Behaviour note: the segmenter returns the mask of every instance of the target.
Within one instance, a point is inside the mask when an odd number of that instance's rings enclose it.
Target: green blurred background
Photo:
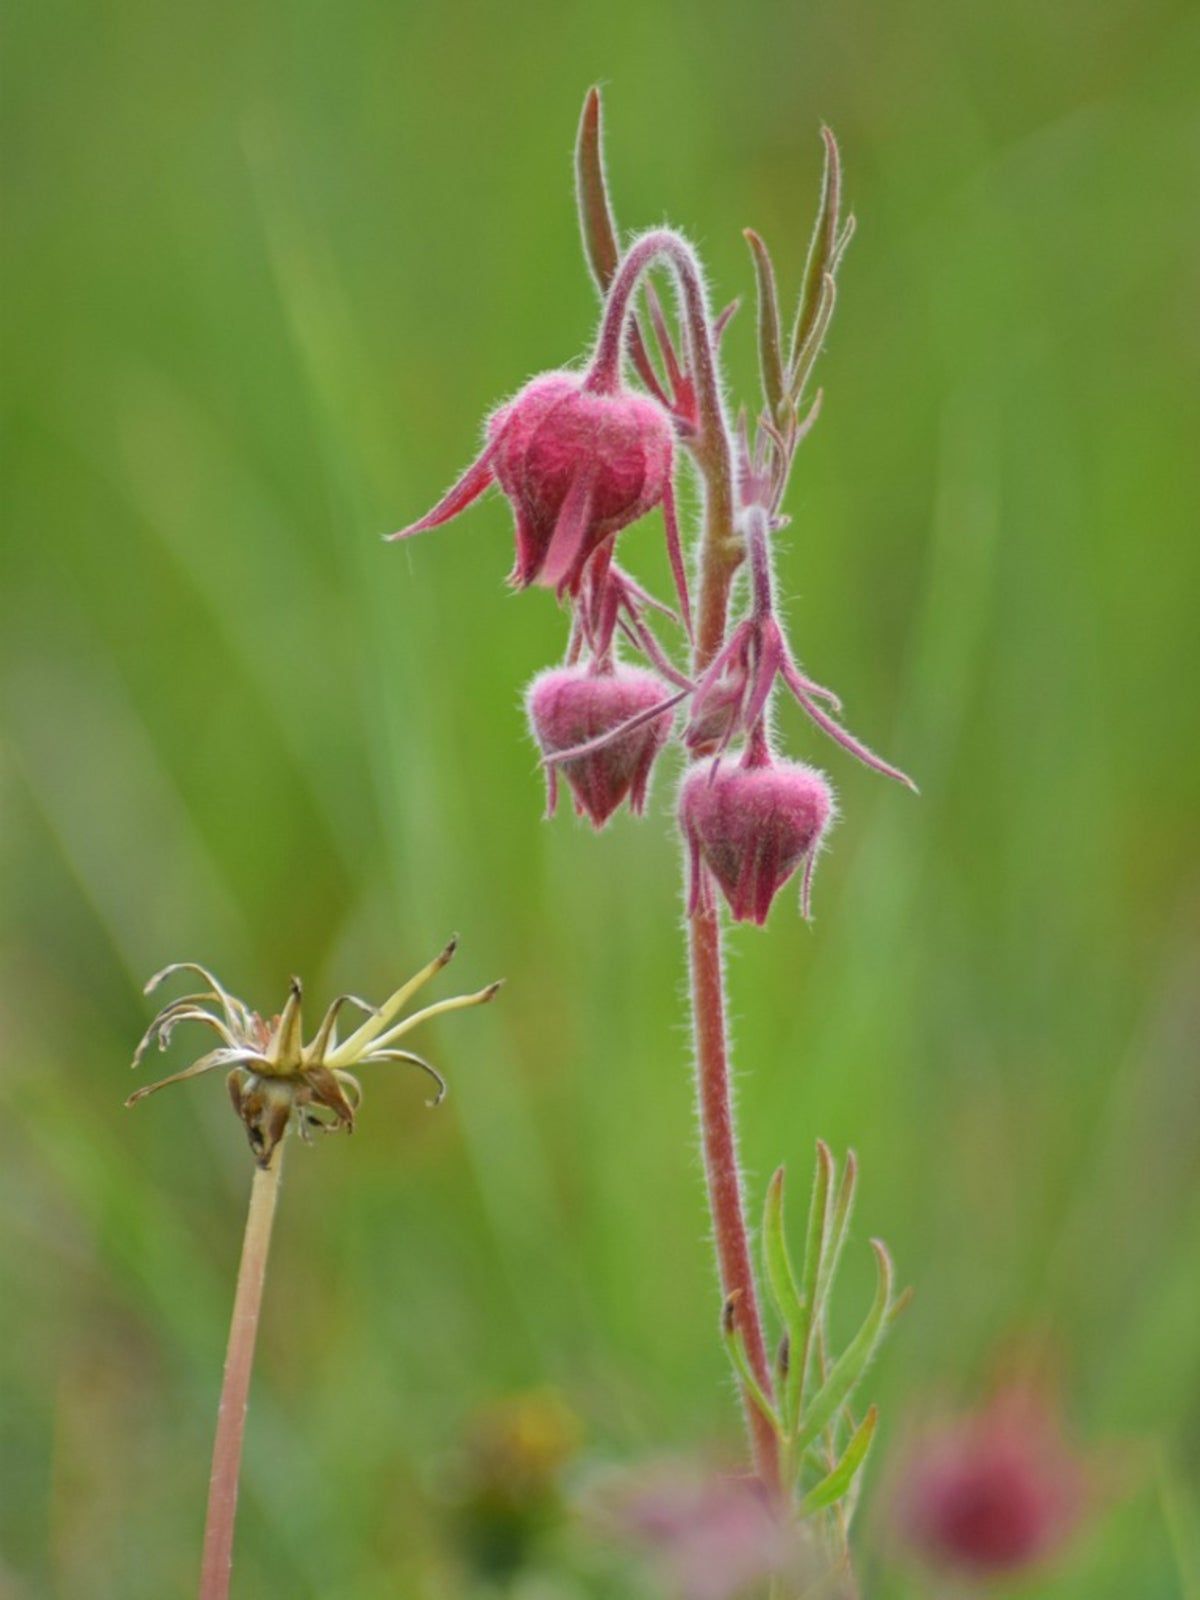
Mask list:
[[[578,1416],[581,1464],[738,1447],[738,1419],[720,1348],[691,1107],[676,862],[664,772],[651,816],[596,837],[564,815],[548,826],[518,696],[561,648],[563,621],[548,596],[505,593],[511,522],[502,501],[401,550],[378,539],[425,508],[472,453],[484,411],[531,373],[578,356],[596,315],[573,218],[569,155],[584,89],[605,81],[610,177],[626,228],[671,219],[701,244],[719,304],[753,285],[740,229],[753,222],[795,288],[819,178],[819,119],[838,131],[859,226],[824,367],[826,411],[798,466],[781,575],[800,657],[843,693],[854,729],[919,776],[920,802],[868,774],[787,713],[789,746],[833,773],[844,816],[818,879],[814,927],[781,902],[765,935],[739,929],[730,962],[745,1152],[756,1207],[771,1167],[790,1162],[797,1206],[816,1134],[859,1150],[865,1180],[837,1318],[848,1327],[871,1282],[866,1236],[883,1233],[919,1295],[873,1377],[886,1417],[866,1529],[879,1524],[887,1453],[930,1400],[969,1401],[1014,1339],[1051,1348],[1074,1426],[1104,1457],[1114,1506],[1031,1596],[1200,1596],[1200,1077],[1197,1073],[1196,421],[1200,14],[1183,0],[744,4],[457,5],[20,0],[7,8],[3,616],[0,630],[3,1164],[0,1173],[0,1588],[19,1596],[162,1598],[191,1588],[249,1160],[217,1081],[181,1088],[127,1114],[128,1055],[149,1014],[140,983],[170,958],[202,958],[254,1004],[274,1010],[295,970],[320,1002],[346,986],[379,997],[459,929],[463,948],[444,992],[507,975],[503,1001],[423,1035],[454,1091],[434,1115],[415,1076],[371,1080],[359,1134],[290,1156],[251,1414],[236,1593],[345,1600],[473,1594],[455,1551],[456,1450],[481,1406],[544,1387]],[[586,1557],[547,1555],[522,1593],[591,1595]],[[754,393],[753,318],[744,311],[726,341],[733,390]],[[663,579],[654,521],[624,545],[637,571]],[[881,1565],[869,1596],[927,1592]]]

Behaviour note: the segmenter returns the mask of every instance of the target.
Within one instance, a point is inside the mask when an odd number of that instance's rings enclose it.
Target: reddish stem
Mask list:
[[[685,240],[669,230],[654,230],[633,243],[612,280],[595,352],[585,384],[600,393],[617,385],[627,320],[639,278],[655,260],[667,259],[677,277],[691,369],[696,385],[698,426],[692,452],[705,485],[705,519],[699,559],[700,602],[692,674],[697,681],[722,646],[726,632],[730,586],[745,551],[734,529],[735,502],[732,446],[718,381],[707,295],[695,254]],[[773,1392],[743,1207],[726,1033],[721,927],[716,909],[699,907],[689,916],[689,946],[698,1096],[706,1177],[723,1295],[737,1294],[738,1323],[754,1375],[767,1395]],[[743,1398],[758,1474],[772,1497],[780,1493],[778,1443],[768,1423],[745,1391]]]
[[[738,1294],[737,1321],[752,1370],[766,1392],[771,1393],[771,1379],[762,1330],[743,1209],[726,1035],[721,926],[716,908],[695,910],[688,922],[691,984],[703,1152],[721,1281],[725,1295]],[[780,1492],[777,1439],[766,1419],[745,1393],[744,1400],[758,1473],[772,1497]]]
[[[266,1167],[255,1167],[228,1343],[213,1453],[198,1600],[228,1600],[231,1576],[233,1543],[246,1412],[269,1249],[279,1185],[283,1147],[280,1143]]]

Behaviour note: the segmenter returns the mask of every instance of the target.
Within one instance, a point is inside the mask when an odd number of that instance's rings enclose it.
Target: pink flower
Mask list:
[[[686,616],[688,604],[673,494],[674,433],[670,415],[656,400],[613,382],[559,370],[536,377],[488,419],[485,450],[430,513],[391,537],[400,539],[442,525],[460,514],[495,481],[512,504],[515,516],[516,560],[509,580],[520,589],[536,584],[576,595],[587,563],[625,528],[661,503],[672,567]]]
[[[691,862],[689,913],[711,903],[710,877],[719,885],[736,920],[764,924],[775,895],[803,864],[802,913],[807,918],[810,911],[811,883],[817,853],[835,810],[832,793],[824,775],[806,765],[774,758],[761,738],[754,740],[736,767],[707,762],[694,764],[684,778],[678,807]]]
[[[533,680],[525,699],[532,732],[548,764],[548,814],[553,814],[557,800],[557,771],[561,769],[573,791],[577,813],[586,815],[600,829],[628,795],[633,812],[643,811],[651,767],[671,732],[678,695],[654,672],[611,663],[603,667],[566,666],[547,670]]]
[[[803,1555],[799,1533],[774,1515],[758,1483],[742,1478],[722,1477],[685,1463],[662,1463],[609,1489],[605,1519],[617,1536],[647,1553],[667,1594],[678,1600],[731,1600],[754,1591],[770,1576],[786,1574],[797,1590],[813,1576]]]
[[[1084,1467],[1064,1440],[1056,1410],[1041,1391],[1022,1382],[1002,1390],[983,1410],[941,1424],[916,1442],[903,1468],[903,1482],[896,1499],[897,1522],[908,1543],[933,1564],[980,1576],[1023,1569],[1052,1554],[1075,1527],[1085,1507]]]

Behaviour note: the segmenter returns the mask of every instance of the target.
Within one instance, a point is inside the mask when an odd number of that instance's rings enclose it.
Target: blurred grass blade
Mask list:
[[[1158,1477],[1159,1501],[1179,1582],[1182,1600],[1200,1600],[1200,1516],[1187,1494],[1187,1486],[1172,1470],[1165,1447],[1160,1447],[1158,1454]]]
[[[818,1437],[855,1390],[876,1352],[884,1331],[891,1298],[894,1271],[887,1249],[879,1240],[871,1240],[877,1263],[877,1287],[873,1304],[858,1332],[837,1362],[806,1412],[796,1443],[797,1450],[802,1451]]]
[[[850,1491],[869,1453],[878,1419],[877,1408],[873,1404],[851,1438],[844,1453],[836,1465],[800,1502],[799,1511],[801,1516],[808,1516],[834,1505]]]

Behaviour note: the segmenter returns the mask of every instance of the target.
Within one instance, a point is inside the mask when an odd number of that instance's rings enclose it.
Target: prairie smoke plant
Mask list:
[[[207,968],[191,962],[174,963],[156,974],[145,987],[148,994],[169,977],[186,970],[206,986],[170,1002],[157,1013],[136,1049],[133,1065],[136,1069],[153,1043],[166,1050],[177,1027],[194,1022],[214,1032],[221,1043],[183,1069],[132,1093],[125,1104],[132,1105],[165,1087],[226,1067],[230,1102],[245,1128],[256,1162],[237,1283],[215,1437],[199,1592],[201,1600],[224,1600],[228,1594],[243,1436],[255,1344],[286,1135],[293,1130],[307,1142],[314,1132],[353,1131],[363,1092],[355,1072],[366,1065],[407,1064],[422,1070],[436,1084],[435,1105],[445,1094],[445,1079],[426,1059],[398,1046],[398,1041],[424,1022],[440,1014],[486,1004],[502,986],[496,982],[475,993],[438,1001],[406,1016],[403,1011],[415,994],[453,958],[458,942],[454,938],[437,956],[378,1007],[347,993],[334,999],[309,1043],[303,1041],[301,981],[293,977],[283,1010],[269,1023],[226,989]],[[340,1013],[347,1004],[366,1014],[366,1019],[342,1041],[336,1036]]]
[[[693,763],[682,784],[677,817],[691,879],[687,924],[699,1113],[728,1345],[738,1371],[761,1491],[770,1507],[824,1520],[836,1511],[835,1562],[845,1566],[849,1505],[874,1424],[872,1411],[849,1430],[846,1405],[893,1312],[890,1263],[879,1245],[880,1290],[864,1331],[826,1371],[824,1309],[848,1224],[854,1167],[830,1201],[831,1161],[823,1145],[806,1259],[816,1277],[784,1292],[777,1272],[783,1246],[780,1181],[773,1185],[767,1273],[789,1343],[804,1335],[804,1356],[784,1374],[769,1361],[746,1225],[732,1111],[718,886],[736,920],[763,923],[778,889],[799,870],[807,916],[813,866],[835,808],[829,782],[813,768],[775,753],[770,735],[772,700],[780,683],[821,731],[868,767],[911,786],[911,781],[842,726],[838,697],[802,672],[774,602],[774,535],[788,523],[781,507],[799,447],[817,420],[821,396],[808,388],[834,312],[838,272],[855,224],[842,213],[840,157],[832,133],[822,129],[825,157],[821,200],[790,331],[784,329],[773,262],[759,234],[747,232],[756,279],[762,403],[731,427],[719,365],[720,345],[736,304],[714,315],[697,252],[679,232],[662,227],[620,244],[604,170],[599,92],[586,97],[576,148],[577,199],[585,252],[603,304],[587,366],[537,377],[490,418],[483,451],[445,498],[396,538],[443,525],[497,483],[515,511],[517,553],[513,584],[551,587],[570,614],[563,663],[536,676],[526,699],[529,721],[546,766],[552,812],[557,772],[566,776],[579,810],[600,827],[623,801],[642,809],[648,777],[680,714],[683,744]],[[661,505],[678,611],[649,594],[615,561],[617,540],[644,513]],[[675,473],[680,459],[689,462],[701,493],[701,519],[686,560],[676,512]],[[665,312],[653,275],[666,272],[675,290],[675,317]]]

